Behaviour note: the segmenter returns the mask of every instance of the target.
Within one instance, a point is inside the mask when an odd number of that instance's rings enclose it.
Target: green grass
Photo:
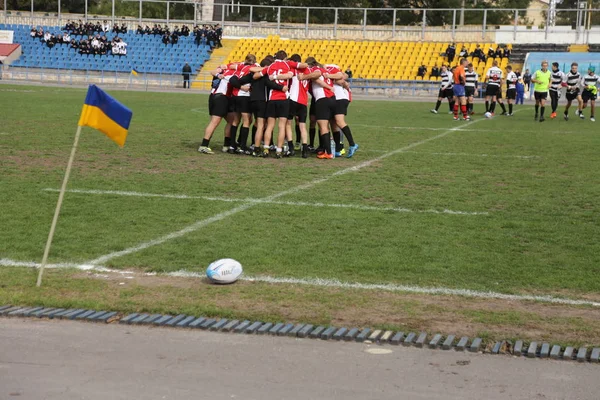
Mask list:
[[[512,118],[499,117],[479,122],[380,161],[358,171],[345,174],[277,200],[408,208],[414,210],[450,210],[489,213],[485,215],[458,215],[392,212],[261,204],[162,245],[111,260],[105,264],[119,268],[137,267],[153,271],[202,270],[215,258],[230,257],[240,260],[248,274],[266,274],[279,277],[319,277],[361,282],[382,282],[514,292],[591,294],[599,293],[600,237],[600,187],[597,182],[600,137],[591,121],[552,119],[542,124],[534,122],[527,106]],[[208,116],[191,109],[205,109],[207,96],[198,94],[112,92],[135,113],[126,147],[121,150],[100,133],[87,129],[82,136],[69,188],[111,190],[240,198],[262,198],[296,186],[436,135],[465,123],[456,123],[447,115],[430,115],[430,104],[383,101],[354,101],[348,120],[361,149],[353,159],[320,160],[308,159],[264,160],[220,154],[205,156],[196,152]],[[7,110],[0,128],[0,204],[0,257],[24,261],[40,260],[58,193],[42,191],[60,186],[85,91],[76,89],[34,88],[1,86],[0,109]],[[110,196],[67,193],[52,250],[50,262],[83,262],[157,238],[241,204],[212,201]],[[221,148],[222,126],[211,143],[214,149]]]

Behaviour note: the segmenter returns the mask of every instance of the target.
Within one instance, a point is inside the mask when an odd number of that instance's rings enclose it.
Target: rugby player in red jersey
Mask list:
[[[322,152],[316,156],[321,159],[331,159],[335,157],[331,152],[331,146],[329,145],[331,138],[329,127],[329,123],[335,114],[336,108],[336,103],[332,80],[324,75],[329,73],[322,65],[318,63],[314,57],[309,57],[305,62],[309,65],[307,79],[311,79],[312,83],[312,93],[315,100],[315,112],[318,125],[321,133],[320,138],[320,147]]]

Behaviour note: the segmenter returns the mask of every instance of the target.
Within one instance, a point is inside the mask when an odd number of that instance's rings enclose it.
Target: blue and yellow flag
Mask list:
[[[132,111],[120,103],[95,85],[90,85],[87,94],[78,125],[81,126],[89,126],[102,132],[120,146],[123,147],[125,143],[132,115]]]
[[[133,76],[138,76],[139,73],[136,68],[134,68],[131,70],[131,74],[135,75]]]

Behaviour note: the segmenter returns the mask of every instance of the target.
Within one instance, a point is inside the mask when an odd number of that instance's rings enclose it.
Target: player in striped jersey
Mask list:
[[[448,98],[449,109],[449,113],[453,113],[454,104],[453,103],[453,79],[452,74],[445,65],[442,65],[440,74],[441,82],[438,98],[435,108],[431,110],[431,112],[437,114],[442,101],[444,98]]]
[[[487,71],[486,76],[486,83],[487,81],[485,102],[486,108],[486,112],[491,112],[489,113],[494,114],[498,93],[502,88],[502,79],[503,75],[502,71],[498,66],[498,62],[494,60],[491,68]]]
[[[509,111],[507,115],[512,117],[513,113],[513,104],[516,99],[516,86],[518,79],[516,73],[512,71],[512,66],[508,65],[506,68],[507,75],[506,78],[507,89],[506,96],[508,104]]]
[[[468,68],[465,74],[466,81],[465,86],[465,90],[467,98],[467,105],[469,116],[474,114],[473,108],[474,104],[474,97],[477,89],[478,81],[479,77],[476,71],[475,71],[472,63],[468,63]]]
[[[256,66],[256,57],[252,54],[248,54],[243,63],[231,64],[229,68],[235,70],[235,75],[229,80],[233,87],[232,94],[233,107],[235,113],[230,133],[231,141],[229,149],[229,153],[247,154],[248,156],[251,152],[246,146],[250,128],[252,121],[252,116],[250,106],[250,84],[240,85],[238,80],[250,73],[250,69]],[[242,123],[238,140],[240,145],[235,139],[240,119]]]
[[[551,107],[552,111],[549,118],[553,119],[556,118],[556,111],[558,107],[558,103],[561,95],[561,91],[562,87],[566,86],[565,80],[565,74],[559,70],[559,65],[557,62],[553,62],[552,65],[551,80],[550,84],[549,93],[551,100]]]
[[[336,65],[331,64],[326,66],[328,73],[324,76],[334,80],[333,88],[336,100],[336,106],[333,118],[330,122],[332,129],[336,146],[336,157],[344,156],[345,152],[341,138],[342,132],[348,141],[349,147],[347,158],[351,158],[360,147],[355,143],[350,128],[346,122],[345,118],[348,107],[351,101],[351,94],[349,85],[346,80],[349,77]]]
[[[595,110],[595,101],[597,97],[597,92],[600,85],[600,77],[595,74],[595,67],[590,66],[588,69],[588,74],[582,77],[581,83],[583,87],[582,97],[583,103],[582,110],[586,108],[589,100],[591,103],[591,112],[590,121],[595,122],[595,118],[594,114]],[[582,111],[580,111],[580,116],[583,116]]]
[[[580,91],[581,75],[578,71],[578,63],[575,62],[571,64],[571,69],[566,75],[566,89],[567,87],[566,96],[567,103],[564,112],[564,119],[568,121],[569,118],[568,113],[569,109],[572,105],[572,101],[576,99],[578,102],[578,109],[576,109],[576,115],[580,115],[580,111],[583,103]],[[580,118],[584,118],[582,114]]]
[[[329,128],[329,123],[335,114],[336,107],[336,103],[332,80],[324,75],[328,73],[326,69],[313,57],[308,57],[305,63],[309,65],[309,71],[308,78],[311,79],[312,93],[315,100],[315,113],[320,132],[320,150],[317,154],[317,158],[322,159],[330,159],[334,158],[329,144],[331,139]]]
[[[300,139],[302,146],[302,158],[308,158],[307,130],[306,127],[308,96],[308,88],[310,84],[309,80],[305,79],[304,74],[307,68],[295,69],[291,72],[294,74],[290,82],[289,95],[290,93],[290,112],[288,119],[286,130],[287,137],[291,139],[292,133],[292,121],[296,120],[296,125],[300,130]],[[300,63],[301,61],[300,55],[295,54],[290,57],[290,60]],[[290,156],[294,154],[294,147],[290,147],[286,155]]]
[[[225,65],[210,73],[215,77],[220,79],[219,85],[211,90],[211,94],[209,98],[209,113],[211,117],[209,123],[205,129],[204,137],[198,151],[204,154],[215,154],[210,148],[209,143],[211,138],[222,119],[228,117],[229,109],[229,99],[232,89],[229,81],[235,72]],[[229,126],[228,122],[225,131],[225,139],[223,151],[227,151],[230,145]]]

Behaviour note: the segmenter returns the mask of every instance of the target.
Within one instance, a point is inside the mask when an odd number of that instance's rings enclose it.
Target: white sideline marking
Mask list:
[[[310,207],[323,208],[323,207],[352,209],[366,211],[371,211],[411,213],[427,213],[440,214],[463,215],[489,215],[489,212],[478,212],[458,211],[446,209],[440,210],[431,209],[423,210],[416,210],[399,207],[386,207],[366,206],[360,205],[312,202],[284,201],[268,200],[252,198],[241,198],[243,199],[204,196],[191,196],[179,194],[160,194],[136,192],[124,191],[94,190],[71,189],[66,192],[85,194],[110,195],[116,195],[136,197],[151,198],[156,197],[161,198],[184,199],[198,199],[210,201],[233,202],[237,202],[259,204],[269,204]],[[60,192],[58,189],[47,188],[43,191],[56,192]]]
[[[110,253],[97,258],[87,263],[95,265],[103,263],[117,257],[125,256],[185,235],[195,231],[214,222],[220,221],[230,216],[246,210],[260,203],[245,203],[225,212],[220,213],[206,219],[198,221],[180,230],[120,251]],[[329,175],[272,195],[261,199],[263,201],[272,201],[278,198],[310,188],[321,183],[326,182],[335,177],[344,175],[348,173],[360,170],[384,159],[437,139],[443,138],[458,129],[460,127],[455,127],[435,136],[408,145],[363,162],[351,167],[343,169]],[[466,123],[464,126],[471,125],[483,120],[478,120]]]
[[[567,305],[600,307],[600,302],[564,298],[547,295],[517,295],[486,291],[478,291],[466,289],[456,289],[440,287],[426,287],[392,284],[370,284],[346,282],[333,279],[310,278],[306,279],[296,278],[280,278],[261,275],[257,276],[242,276],[239,280],[275,284],[290,284],[323,287],[347,289],[373,290],[431,295],[446,295],[490,299],[517,301],[532,301],[555,304]],[[183,270],[164,274],[150,273],[140,273],[133,271],[117,270],[95,265],[70,263],[48,264],[45,268],[73,268],[86,271],[117,273],[124,275],[139,275],[152,276],[159,275],[175,277],[196,278],[205,278],[205,273],[192,272]],[[17,261],[5,258],[0,260],[0,266],[9,267],[21,267],[38,268],[41,263]]]
[[[531,155],[510,155],[488,154],[461,153],[443,152],[434,152],[412,151],[407,151],[403,153],[414,154],[432,155],[449,156],[457,156],[474,157],[478,157],[487,158],[485,157],[494,158],[505,158],[528,159],[537,159],[542,158],[541,156]],[[380,153],[386,153],[388,150],[366,149],[365,148],[364,152]]]

